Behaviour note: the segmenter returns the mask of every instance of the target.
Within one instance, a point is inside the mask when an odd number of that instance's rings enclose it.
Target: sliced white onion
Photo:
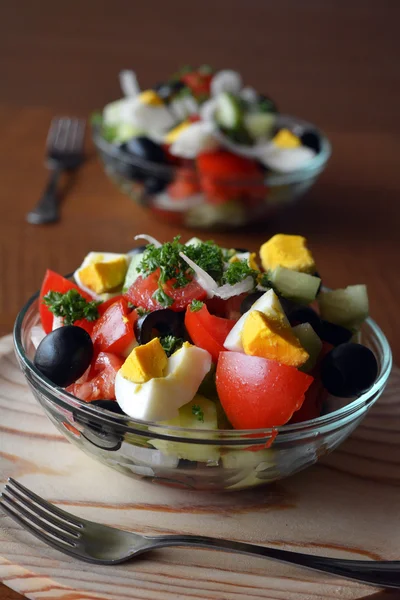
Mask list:
[[[199,111],[200,116],[203,121],[214,121],[214,118],[217,107],[218,104],[216,99],[215,98],[211,98],[202,104]]]
[[[53,317],[52,330],[53,331],[59,328],[64,326],[64,317],[62,317],[54,315]]]
[[[254,281],[252,277],[248,276],[243,280],[233,285],[225,284],[219,287],[216,292],[215,295],[223,299],[227,299],[233,296],[239,295],[243,293],[247,292],[253,289],[254,285]]]
[[[246,101],[252,104],[257,102],[259,95],[257,91],[254,88],[250,87],[244,87],[240,92],[240,97],[242,98]]]
[[[231,297],[251,290],[254,286],[254,282],[252,277],[248,276],[244,280],[233,285],[227,284],[220,286],[217,283],[210,275],[182,252],[179,252],[180,255],[195,272],[195,279],[203,288],[207,293],[208,297],[218,296],[222,299],[227,299]]]
[[[33,346],[34,346],[36,350],[37,348],[46,335],[45,331],[41,325],[36,325],[32,327],[30,335]]]
[[[196,281],[200,284],[207,293],[208,297],[212,297],[215,293],[218,287],[217,283],[205,270],[200,267],[193,261],[182,252],[178,253],[188,265],[192,268],[195,273],[195,277]]]
[[[134,237],[134,240],[138,240],[143,239],[147,241],[148,241],[149,244],[153,244],[157,248],[162,246],[162,244],[155,238],[149,235],[145,234],[139,234]]]
[[[216,96],[222,92],[226,92],[238,95],[243,85],[241,75],[237,72],[233,70],[223,70],[216,73],[213,77],[211,81],[211,95]]]
[[[124,96],[129,97],[134,97],[138,95],[141,91],[139,86],[135,72],[131,70],[122,70],[119,74],[119,79],[121,88]]]
[[[302,168],[305,164],[313,159],[316,154],[315,151],[310,148],[303,146],[292,148],[279,148],[275,147],[272,151],[270,146],[268,150],[263,156],[260,156],[260,160],[263,164],[272,169],[283,173],[287,173]]]

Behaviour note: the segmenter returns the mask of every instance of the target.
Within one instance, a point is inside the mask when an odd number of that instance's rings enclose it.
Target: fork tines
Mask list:
[[[4,490],[0,497],[0,506],[6,513],[23,527],[47,543],[57,546],[61,544],[74,549],[81,535],[82,523],[72,515],[54,506],[35,494],[13,479],[9,478]]]
[[[47,149],[49,153],[55,152],[65,154],[73,154],[82,153],[83,149],[85,129],[85,120],[83,119],[64,117],[55,117],[52,121],[48,134],[47,141]]]

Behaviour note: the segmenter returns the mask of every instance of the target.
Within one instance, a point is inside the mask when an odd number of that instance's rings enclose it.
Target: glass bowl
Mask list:
[[[342,443],[357,426],[382,393],[391,370],[392,356],[388,341],[373,319],[368,319],[362,330],[362,342],[374,352],[378,362],[378,377],[371,389],[355,400],[328,398],[324,406],[324,414],[313,420],[266,430],[225,430],[211,431],[186,429],[137,420],[110,412],[79,400],[50,382],[33,364],[34,349],[30,336],[32,327],[40,323],[38,308],[38,293],[30,299],[17,316],[14,328],[14,342],[17,359],[33,394],[57,429],[70,441],[95,459],[132,477],[183,488],[218,492],[251,488],[285,478],[311,465]]]
[[[98,125],[92,126],[92,137],[107,174],[122,192],[126,194],[138,204],[149,209],[154,216],[177,226],[210,230],[229,230],[266,220],[277,210],[292,204],[309,190],[325,167],[331,153],[331,146],[326,136],[312,124],[292,116],[278,115],[277,120],[277,128],[287,128],[293,132],[306,130],[314,132],[319,140],[320,146],[319,152],[301,169],[287,173],[267,171],[258,177],[244,180],[233,177],[228,179],[200,178],[195,166],[195,160],[186,160],[184,166],[160,165],[135,156],[120,147],[105,140],[102,136]]]

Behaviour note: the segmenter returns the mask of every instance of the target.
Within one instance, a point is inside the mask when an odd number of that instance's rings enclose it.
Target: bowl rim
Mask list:
[[[285,125],[310,129],[317,133],[321,140],[321,151],[302,168],[286,173],[273,172],[257,178],[230,179],[226,178],[222,180],[225,185],[251,184],[260,185],[260,178],[266,186],[280,186],[305,180],[320,172],[324,167],[332,153],[332,146],[326,134],[316,125],[298,117],[291,115],[279,113],[277,119]],[[192,171],[193,176],[197,176],[194,160],[187,159],[191,164],[183,167],[174,165],[162,165],[140,157],[136,157],[108,141],[103,137],[98,123],[92,123],[91,128],[93,141],[98,151],[102,152],[112,159],[116,159],[128,166],[134,166],[144,169],[150,173],[166,179],[173,179],[175,175],[181,171]],[[216,182],[221,181],[216,178]]]
[[[132,418],[127,415],[121,415],[94,406],[77,398],[54,384],[39,371],[27,356],[22,341],[22,326],[26,315],[39,297],[40,289],[25,304],[17,315],[13,330],[13,338],[15,351],[20,362],[41,385],[54,403],[69,411],[74,411],[103,425],[116,426],[122,431],[136,435],[167,440],[209,445],[250,446],[261,444],[279,443],[298,440],[300,436],[318,435],[322,428],[329,429],[337,427],[338,423],[347,420],[364,407],[378,398],[386,383],[392,369],[392,353],[388,340],[374,319],[368,318],[365,323],[372,331],[381,349],[381,367],[379,376],[370,389],[344,406],[325,415],[303,422],[270,428],[244,430],[236,429],[221,429],[213,430],[185,428]]]

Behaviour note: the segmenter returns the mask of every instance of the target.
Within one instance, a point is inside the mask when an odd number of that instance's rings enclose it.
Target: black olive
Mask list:
[[[135,325],[135,333],[137,341],[141,344],[145,344],[155,337],[170,335],[180,338],[187,338],[184,323],[184,312],[176,312],[169,309],[161,309],[149,313],[139,318]]]
[[[292,312],[299,309],[304,307],[293,301],[283,297],[278,297],[284,312],[288,318],[289,319]]]
[[[144,182],[145,191],[149,194],[156,194],[162,192],[170,182],[169,178],[156,176],[152,175],[147,178]]]
[[[321,138],[317,131],[309,130],[304,132],[300,137],[300,139],[303,145],[308,147],[312,149],[318,154],[321,150]]]
[[[245,248],[234,248],[234,250],[238,253],[245,253],[249,252],[249,250]]]
[[[321,336],[321,331],[322,327],[321,320],[319,316],[312,308],[303,306],[299,306],[291,310],[288,317],[291,325],[303,323],[309,323],[320,338]]]
[[[139,136],[133,138],[125,143],[124,148],[129,153],[138,157],[155,163],[164,164],[168,162],[165,152],[161,146],[145,136]]]
[[[98,399],[100,400],[91,401],[91,403],[90,404],[117,414],[123,415],[125,414],[124,412],[119,405],[115,400],[110,400]]]
[[[245,297],[241,303],[240,310],[241,314],[243,314],[250,310],[250,309],[255,302],[266,292],[254,292]]]
[[[111,162],[109,161],[110,166],[117,174],[130,180],[137,181],[142,181],[146,178],[146,174],[142,167],[129,163],[130,157],[125,144],[121,144],[121,150],[124,154],[125,160],[121,160],[120,158],[113,158]]]
[[[352,337],[353,333],[349,330],[339,325],[323,320],[321,320],[321,328],[320,335],[321,339],[335,346],[349,342]]]
[[[165,101],[169,100],[178,93],[182,90],[187,87],[182,81],[178,80],[172,80],[167,82],[162,82],[155,85],[153,89],[155,90],[160,98]]]
[[[357,396],[369,389],[375,381],[378,373],[378,365],[375,357],[372,351],[368,348],[360,344],[352,343],[346,343],[338,346],[329,352],[322,361],[321,366],[321,375],[322,383],[329,393],[335,396],[346,398]]]
[[[83,426],[81,434],[86,440],[95,446],[104,450],[115,451],[121,447],[123,436],[115,431],[112,425],[107,425],[96,421],[94,418],[79,413],[74,415],[75,421]],[[117,405],[117,402],[113,401],[99,400],[101,401],[95,401],[98,406],[97,402],[112,402]]]
[[[71,325],[58,328],[46,335],[37,348],[34,360],[35,366],[49,379],[58,386],[65,387],[71,384],[81,377],[90,364],[93,356],[93,344],[89,334],[83,328],[76,326]]]

